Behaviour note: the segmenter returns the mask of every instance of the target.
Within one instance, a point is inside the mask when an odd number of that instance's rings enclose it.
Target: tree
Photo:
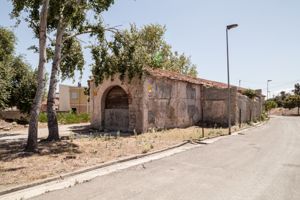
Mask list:
[[[59,140],[59,132],[56,114],[54,107],[55,101],[55,94],[57,86],[59,72],[61,71],[62,79],[74,77],[74,71],[78,70],[82,73],[84,61],[81,45],[77,37],[84,34],[89,34],[98,38],[103,38],[106,30],[112,31],[113,28],[106,29],[102,24],[102,22],[100,14],[108,9],[114,2],[113,0],[92,0],[88,1],[84,0],[62,0],[60,1],[51,1],[49,5],[48,30],[53,34],[48,35],[55,35],[55,38],[51,39],[53,49],[49,48],[50,55],[52,55],[52,65],[47,102],[47,106],[48,126],[49,134],[47,140],[51,141],[54,140]],[[88,18],[88,13],[92,13],[95,19],[92,23]]]
[[[0,28],[0,91],[1,89],[0,98],[0,109],[4,109],[8,107],[17,107],[21,112],[25,113],[29,113],[36,89],[37,84],[35,80],[36,80],[36,73],[29,65],[24,62],[24,58],[21,56],[15,56],[14,50],[16,38],[13,32],[5,28]]]
[[[265,109],[266,111],[270,111],[270,110],[278,107],[277,103],[275,101],[271,100],[267,100],[265,103]]]
[[[300,115],[300,95],[290,95],[289,97],[285,99],[284,104],[284,108],[292,109],[297,107],[298,109],[298,115]]]
[[[29,65],[24,62],[22,57],[18,55],[14,60],[11,65],[12,78],[10,82],[10,96],[8,100],[8,104],[10,108],[15,106],[23,113],[30,113],[30,111],[37,88],[37,71],[33,70]]]
[[[300,95],[300,84],[298,83],[297,82],[294,86],[294,90],[293,91],[295,95]]]
[[[28,137],[27,144],[25,149],[26,151],[35,152],[37,151],[37,142],[38,122],[38,118],[40,111],[42,97],[45,84],[45,65],[47,58],[46,50],[47,34],[47,20],[48,12],[49,0],[41,0],[43,1],[35,0],[26,0],[22,1],[16,0],[12,0],[13,6],[13,10],[11,14],[14,17],[19,19],[22,12],[23,11],[27,13],[25,20],[34,31],[38,39],[39,37],[39,63],[37,73],[37,77],[38,83],[37,88],[31,109],[28,133]]]
[[[6,106],[7,108],[7,102],[9,98],[10,94],[10,82],[12,78],[12,74],[10,65],[13,58],[14,51],[16,38],[12,32],[6,28],[0,27],[0,92],[0,110],[5,108]]]
[[[186,75],[197,76],[196,66],[191,63],[190,58],[181,53],[181,55],[176,52],[172,52],[171,47],[164,39],[166,28],[160,25],[150,24],[138,29],[135,25],[131,25],[129,30],[119,31],[113,35],[111,41],[102,41],[97,46],[93,46],[91,50],[93,56],[94,62],[92,71],[96,84],[101,83],[106,78],[108,78],[116,74],[120,74],[120,79],[124,80],[124,76],[128,76],[130,80],[135,76],[141,76],[144,68],[146,67],[157,68],[173,71]]]

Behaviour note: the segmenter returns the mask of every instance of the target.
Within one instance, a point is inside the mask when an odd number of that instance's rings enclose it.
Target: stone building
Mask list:
[[[96,86],[93,80],[89,81],[90,90],[91,125],[95,128],[102,130],[121,131],[131,131],[144,132],[152,128],[158,129],[181,128],[196,125],[202,122],[210,123],[225,126],[228,124],[227,119],[227,84],[186,76],[177,73],[156,69],[146,69],[141,78],[133,78],[130,82],[126,79],[122,82],[117,76],[113,78],[105,80],[101,85]],[[259,90],[255,99],[251,99],[241,94],[239,88],[232,86],[231,91],[232,102],[231,109],[231,114],[232,124],[240,123],[258,119],[262,112],[263,98]]]

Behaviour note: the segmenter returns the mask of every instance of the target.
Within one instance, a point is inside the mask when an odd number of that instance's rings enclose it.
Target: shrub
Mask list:
[[[71,113],[58,113],[57,116],[58,122],[61,124],[67,124],[82,123],[89,122],[90,120],[89,114],[85,113],[79,114],[73,113],[69,112]],[[40,113],[39,118],[39,122],[47,122],[47,113]]]
[[[254,99],[252,98],[256,97],[256,92],[255,91],[251,89],[248,89],[244,91],[241,93],[251,99]]]
[[[277,103],[275,101],[271,100],[267,100],[265,103],[265,109],[266,111],[270,111],[270,110],[278,107]]]

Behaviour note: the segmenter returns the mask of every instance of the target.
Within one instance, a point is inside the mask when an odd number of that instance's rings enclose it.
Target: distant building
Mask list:
[[[57,112],[59,109],[59,94],[58,91],[55,95],[55,101],[54,108]],[[46,98],[42,101],[41,108],[41,112],[47,112],[47,98]]]
[[[77,86],[59,85],[59,111],[66,112],[72,111],[78,113],[87,113],[89,112],[88,95],[85,95],[85,91],[84,93],[85,88],[80,86],[82,85],[80,84]]]

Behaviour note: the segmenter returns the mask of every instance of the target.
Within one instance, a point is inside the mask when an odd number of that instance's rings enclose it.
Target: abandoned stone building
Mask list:
[[[144,132],[152,128],[159,129],[180,128],[192,126],[201,123],[216,124],[224,126],[228,125],[228,114],[227,104],[228,94],[227,85],[223,83],[185,76],[177,73],[156,69],[146,69],[141,78],[135,78],[130,82],[127,80],[121,81],[117,76],[111,79],[107,79],[97,87],[93,80],[89,81],[90,91],[91,125],[95,128],[102,130],[121,131],[129,131]],[[257,94],[255,98],[251,99],[241,94],[241,88],[231,86],[231,123],[234,124],[256,120],[261,116],[263,103],[264,99],[260,90],[257,90]]]

